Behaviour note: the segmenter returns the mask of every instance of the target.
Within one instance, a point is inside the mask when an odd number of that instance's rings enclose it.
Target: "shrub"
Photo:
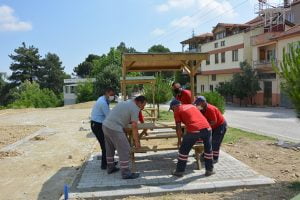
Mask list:
[[[112,87],[115,91],[116,94],[119,93],[120,89],[120,82],[121,72],[121,68],[117,65],[111,64],[113,65],[106,66],[102,71],[102,72],[97,75],[96,74],[95,91],[96,96],[98,96],[103,95],[106,88],[108,87]]]
[[[295,108],[297,115],[298,118],[300,118],[300,78],[299,80],[300,74],[300,42],[296,42],[298,43],[293,43],[289,45],[289,48],[287,52],[286,49],[283,49],[283,60],[284,61],[280,62],[280,66],[276,66],[274,62],[273,64],[273,68],[275,71],[283,81],[282,80],[281,85],[283,89],[287,94],[291,100]]]
[[[80,103],[95,100],[96,98],[96,96],[94,90],[94,85],[92,81],[86,81],[88,82],[81,83],[77,86],[76,91],[77,98],[76,101],[78,103]]]
[[[209,103],[215,106],[223,113],[225,112],[225,100],[223,96],[222,96],[217,92],[207,92],[200,94],[205,97],[208,103]]]
[[[164,80],[162,76],[160,75],[159,74],[156,78],[155,87],[154,89],[152,85],[145,85],[144,88],[144,94],[147,99],[149,103],[153,101],[153,88],[155,93],[154,100],[156,102],[153,102],[157,105],[158,113],[158,118],[160,117],[159,112],[159,105],[160,103],[164,103],[168,101],[172,98],[171,82],[169,81]]]
[[[39,84],[34,82],[32,83],[28,81],[26,81],[23,83],[17,88],[13,91],[12,95],[14,98],[16,100],[7,107],[16,108],[26,108],[30,107],[39,108],[56,107],[59,103],[59,99],[57,97],[54,93],[54,92],[48,89],[40,89],[40,88]]]

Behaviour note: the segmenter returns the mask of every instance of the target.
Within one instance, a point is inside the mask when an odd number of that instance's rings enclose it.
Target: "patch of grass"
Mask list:
[[[174,116],[172,111],[160,111],[160,119],[159,117],[158,121],[165,121],[163,122],[170,121],[170,122],[174,121]]]
[[[289,185],[289,187],[290,189],[298,192],[300,191],[300,181],[295,181],[293,182]]]
[[[267,140],[268,141],[275,141],[275,138],[270,137],[261,135],[251,132],[245,131],[235,128],[231,128],[229,127],[226,133],[224,138],[223,143],[235,143],[239,141],[240,139],[245,138],[257,141]]]

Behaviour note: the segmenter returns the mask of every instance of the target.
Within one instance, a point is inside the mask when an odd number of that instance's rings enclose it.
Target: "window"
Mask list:
[[[75,86],[70,86],[70,93],[75,93]]]
[[[216,74],[212,74],[211,79],[212,81],[216,81]]]
[[[222,38],[226,37],[226,32],[225,31],[221,31],[223,32],[216,33],[216,37],[217,41],[218,39],[222,39]]]
[[[65,86],[65,92],[66,94],[69,93],[69,86]]]
[[[275,49],[271,49],[273,50],[267,50],[267,61],[273,61],[271,60],[275,59]]]
[[[204,85],[201,85],[201,93],[205,92],[204,91]]]
[[[208,59],[206,61],[206,65],[210,65],[210,56],[208,56]]]
[[[225,63],[225,52],[222,52],[221,55],[221,63]]]
[[[198,45],[198,52],[201,52],[201,45]]]
[[[215,64],[218,64],[219,63],[218,54],[219,53],[215,54]]]
[[[232,61],[238,61],[238,50],[233,50],[232,53]]]
[[[210,91],[213,92],[213,85],[210,85]]]
[[[259,73],[258,75],[259,79],[276,79],[276,73]]]
[[[221,46],[225,46],[225,41],[221,41]]]
[[[295,20],[294,13],[290,12],[291,13],[287,13],[286,16],[287,20],[290,22],[294,23]]]
[[[233,29],[233,34],[237,34],[241,32],[239,29],[235,29],[234,31]]]
[[[217,48],[218,48],[218,42],[216,42],[215,44],[214,42],[214,47]]]

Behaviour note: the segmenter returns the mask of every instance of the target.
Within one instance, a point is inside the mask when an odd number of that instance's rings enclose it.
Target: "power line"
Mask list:
[[[204,22],[199,24],[196,28],[199,27],[199,26],[210,22],[227,13],[228,12],[232,11],[236,8],[242,5],[248,1],[249,0],[244,0],[244,1],[238,4],[230,9],[226,10],[220,14],[215,17],[208,20]],[[173,39],[174,39],[174,34],[172,38],[171,36],[168,40],[164,41],[167,42]],[[189,31],[186,31],[183,33],[187,33]]]
[[[174,32],[177,32],[179,30],[183,30],[179,27],[175,27],[173,31],[172,29],[172,28],[170,29],[171,31],[167,31],[169,32],[161,36],[155,38],[151,40],[148,41],[150,42],[155,41],[152,43],[155,43],[160,40],[165,38],[169,35],[171,35],[174,30]],[[188,16],[190,17],[194,17],[199,14],[201,13],[199,12],[203,9],[206,9],[204,8],[212,3],[213,2],[210,2],[206,4],[203,6],[204,7],[195,11],[197,12],[195,12],[191,15]],[[205,14],[201,15],[199,19],[201,19],[201,18],[206,16],[208,13],[216,8],[217,8],[217,6],[209,10]],[[182,22],[178,24],[184,23]]]

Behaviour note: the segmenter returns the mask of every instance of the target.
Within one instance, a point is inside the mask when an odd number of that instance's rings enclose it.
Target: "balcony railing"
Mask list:
[[[255,68],[268,67],[272,67],[273,61],[276,66],[278,62],[277,63],[277,59],[272,59],[274,60],[263,60],[253,61],[253,65]]]

